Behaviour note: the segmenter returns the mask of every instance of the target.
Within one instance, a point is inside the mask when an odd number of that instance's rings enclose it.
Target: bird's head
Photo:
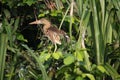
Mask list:
[[[43,18],[42,19],[34,21],[28,24],[44,24],[45,25],[50,24],[50,21],[46,20],[48,19]]]

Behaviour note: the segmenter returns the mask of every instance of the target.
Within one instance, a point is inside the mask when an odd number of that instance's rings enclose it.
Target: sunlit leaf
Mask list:
[[[52,55],[48,53],[45,57],[46,62],[50,57]]]
[[[53,10],[50,15],[52,16],[56,16],[62,12],[59,10]]]
[[[81,75],[85,78],[86,77],[87,77],[91,80],[95,80],[95,77],[91,74],[84,73],[84,74]]]
[[[65,21],[74,23],[75,22],[75,18],[73,17],[72,16],[70,21],[70,16],[66,16]]]
[[[60,52],[56,52],[52,54],[53,58],[56,59],[60,59],[58,58],[62,57],[62,53]]]
[[[84,56],[82,52],[78,51],[77,51],[74,53],[78,61],[83,61]]]
[[[103,73],[107,73],[108,75],[108,73],[104,67],[100,65],[96,67],[99,69],[97,70],[99,70]]]
[[[49,14],[49,11],[47,10],[42,13],[37,16],[39,17],[43,17],[48,14]]]
[[[75,60],[74,56],[70,55],[68,56],[64,59],[64,64],[67,65],[72,64]]]
[[[38,18],[39,17],[44,17],[46,15],[44,14],[39,14]]]
[[[77,76],[75,80],[82,80],[84,79],[80,76],[78,76],[78,78]]]

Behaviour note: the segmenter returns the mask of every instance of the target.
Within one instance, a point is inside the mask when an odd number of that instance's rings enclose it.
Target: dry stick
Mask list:
[[[34,8],[34,14],[36,21],[38,20],[36,14],[36,8]]]
[[[36,21],[38,20],[36,14],[36,8],[34,8],[34,14]],[[38,30],[36,38],[37,40],[39,36],[39,27]]]
[[[46,6],[47,6],[47,2],[48,1],[44,0]]]
[[[50,2],[48,0],[44,0],[45,3],[47,7],[51,9]]]

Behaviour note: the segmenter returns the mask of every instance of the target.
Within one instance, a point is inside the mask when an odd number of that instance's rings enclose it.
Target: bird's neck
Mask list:
[[[51,23],[50,22],[46,22],[44,25],[43,29],[45,33],[47,30],[47,29],[51,27]]]

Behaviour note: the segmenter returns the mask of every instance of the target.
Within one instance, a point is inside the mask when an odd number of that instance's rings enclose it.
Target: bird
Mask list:
[[[61,36],[63,36],[67,41],[68,43],[70,40],[70,39],[66,32],[62,30],[59,30],[57,27],[53,26],[49,20],[45,18],[41,18],[41,19],[28,23],[32,25],[33,24],[43,24],[44,25],[43,28],[43,33],[44,33],[47,38],[48,36],[48,38],[55,46],[54,52],[56,52],[57,48],[57,44],[60,45],[61,45]]]

